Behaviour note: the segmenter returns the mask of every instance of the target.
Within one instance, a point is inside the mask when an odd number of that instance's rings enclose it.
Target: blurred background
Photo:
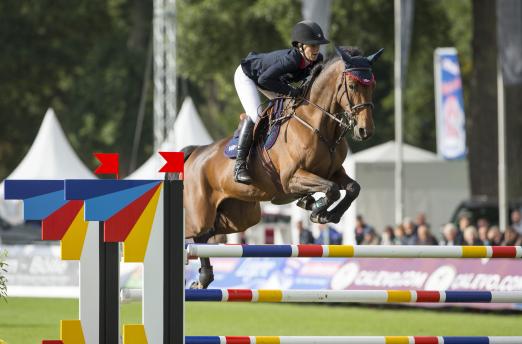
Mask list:
[[[0,2],[0,42],[0,179],[96,178],[92,173],[97,163],[92,152],[120,152],[120,178],[161,178],[156,150],[179,150],[188,144],[206,144],[231,134],[237,126],[242,109],[233,84],[233,74],[241,59],[251,51],[263,52],[290,47],[291,27],[303,18],[318,22],[331,42],[323,51],[327,58],[334,55],[334,45],[358,46],[367,54],[386,49],[374,69],[377,85],[374,95],[376,135],[366,142],[349,141],[351,151],[344,165],[350,175],[362,185],[362,193],[338,225],[316,226],[308,222],[308,215],[292,205],[278,207],[263,203],[263,221],[254,229],[226,240],[235,243],[300,243],[488,245],[522,245],[522,231],[522,2],[517,0],[225,0],[32,0]],[[55,270],[56,242],[45,252],[40,252],[39,223],[23,223],[21,204],[0,200],[0,244],[10,252],[10,266],[30,266],[28,251],[45,258],[38,261],[47,272],[74,277],[78,269],[67,267]],[[24,286],[32,275],[21,268],[11,272],[12,285]],[[522,289],[522,277],[518,276],[512,290]],[[40,296],[34,294],[21,292],[19,296]],[[466,266],[462,273],[476,268]]]
[[[88,177],[96,164],[92,152],[120,152],[120,177],[151,178],[158,164],[155,152],[160,149],[179,149],[189,144],[205,144],[231,134],[237,125],[239,113],[243,111],[233,85],[233,73],[241,59],[251,51],[263,52],[288,47],[292,25],[304,18],[318,21],[333,44],[357,46],[368,54],[383,46],[385,52],[375,67],[377,86],[374,96],[376,135],[366,142],[350,142],[351,153],[344,165],[364,188],[359,200],[344,220],[341,230],[354,227],[357,215],[364,215],[380,232],[422,212],[426,215],[436,233],[440,233],[442,225],[455,218],[456,208],[470,208],[473,222],[483,215],[503,232],[510,220],[510,212],[519,206],[522,195],[522,145],[521,6],[517,0],[401,1],[398,6],[389,0],[352,1],[244,0],[162,0],[42,1],[5,2],[0,4],[3,50],[0,66],[2,78],[0,104],[0,179]],[[0,216],[9,223],[19,222],[21,210],[0,204]],[[283,207],[266,212],[294,215],[292,222],[299,221],[296,212]],[[326,57],[334,55],[332,43],[324,51]],[[498,203],[507,205],[498,218]],[[500,118],[505,119],[501,128],[497,126]],[[52,119],[42,120],[47,112]]]

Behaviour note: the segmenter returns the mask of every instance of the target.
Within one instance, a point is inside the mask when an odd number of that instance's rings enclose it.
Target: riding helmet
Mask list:
[[[312,21],[305,20],[300,22],[295,25],[292,31],[292,45],[295,46],[299,43],[311,45],[315,45],[328,44],[329,40],[325,38],[322,30],[320,26],[316,23]]]

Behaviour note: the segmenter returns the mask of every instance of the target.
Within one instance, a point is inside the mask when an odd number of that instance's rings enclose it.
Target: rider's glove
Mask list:
[[[292,88],[289,94],[290,97],[295,98],[300,97],[302,94],[302,89],[300,88]]]

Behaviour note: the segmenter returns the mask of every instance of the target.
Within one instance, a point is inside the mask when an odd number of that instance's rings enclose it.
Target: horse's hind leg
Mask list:
[[[198,288],[196,289],[207,289],[208,286],[214,281],[214,277],[213,268],[210,262],[210,258],[200,258],[199,280]]]
[[[199,281],[197,284],[196,282],[191,285],[191,289],[205,289],[213,282],[214,278],[213,268],[210,261],[210,258],[200,258]],[[195,243],[207,243],[211,237],[213,237],[216,233],[213,227],[210,230],[193,239]]]

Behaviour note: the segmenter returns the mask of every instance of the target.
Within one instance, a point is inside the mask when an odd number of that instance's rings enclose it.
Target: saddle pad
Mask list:
[[[268,134],[264,138],[264,149],[269,150],[275,143],[279,134],[281,123],[280,121],[276,121],[276,123],[269,130]],[[282,116],[284,108],[284,99],[277,99],[274,105],[274,112],[271,117],[272,120],[277,120]]]
[[[276,124],[271,127],[267,133],[261,133],[261,139],[266,150],[269,150],[275,143],[279,134],[281,122],[276,122]],[[235,159],[237,156],[237,152],[239,137],[239,130],[236,130],[233,137],[229,141],[226,145],[224,151],[225,156],[231,159]],[[266,109],[273,107],[273,113],[270,117],[273,119],[278,119],[282,115],[284,107],[284,99],[280,99],[278,98],[270,102]],[[269,121],[269,118],[266,117],[261,119],[262,120]]]
[[[239,135],[233,135],[235,136],[231,138],[225,147],[224,153],[225,155],[226,156],[231,159],[235,159],[237,156],[237,150],[239,138]]]

